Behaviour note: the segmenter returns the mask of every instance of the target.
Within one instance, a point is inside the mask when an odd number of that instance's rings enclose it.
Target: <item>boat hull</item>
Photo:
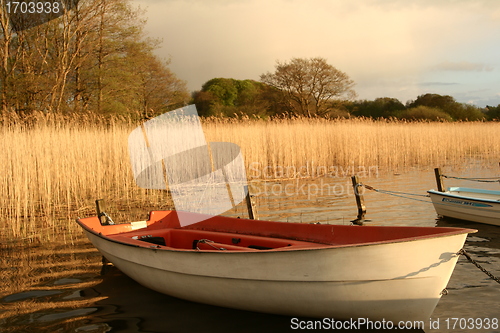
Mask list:
[[[441,192],[432,190],[428,191],[437,214],[442,216],[492,225],[500,226],[500,197],[500,191],[492,191],[461,188],[450,188],[447,192]]]
[[[458,258],[457,252],[461,249],[467,236],[466,232],[452,235],[371,245],[349,246],[335,246],[284,251],[235,252],[229,251],[186,251],[132,246],[111,240],[87,229],[87,236],[103,255],[124,273],[144,286],[162,293],[190,301],[237,309],[293,316],[345,319],[354,318],[369,318],[373,320],[390,320],[394,322],[404,320],[428,320],[450,278]]]

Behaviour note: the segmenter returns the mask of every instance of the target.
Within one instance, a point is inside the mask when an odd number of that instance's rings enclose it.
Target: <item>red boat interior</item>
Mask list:
[[[199,251],[248,251],[285,250],[339,246],[353,246],[367,244],[392,242],[474,232],[476,230],[457,228],[364,226],[290,223],[252,220],[215,216],[200,222],[183,227],[180,226],[176,211],[151,211],[149,220],[141,222],[110,225],[102,225],[97,217],[93,217],[77,220],[87,230],[116,241],[142,247],[166,248]]]
[[[171,229],[169,230],[141,231],[125,233],[118,235],[111,235],[110,238],[124,242],[130,242],[131,239],[141,242],[145,242],[177,249],[192,250],[217,251],[223,250],[232,251],[251,251],[268,250],[281,248],[316,247],[324,247],[324,244],[313,243],[300,241],[248,235],[244,235],[232,233],[182,229]]]

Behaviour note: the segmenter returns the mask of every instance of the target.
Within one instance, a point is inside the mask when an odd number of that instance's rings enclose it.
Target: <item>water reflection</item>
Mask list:
[[[0,326],[3,332],[200,332],[291,332],[291,317],[279,316],[228,309],[188,302],[154,292],[137,284],[113,267],[104,275],[100,275],[101,257],[87,240],[80,236],[73,244],[22,244],[2,243],[0,262]],[[255,197],[260,218],[289,222],[347,224],[356,218],[357,212],[350,179],[331,178],[319,180],[278,180],[273,185],[251,182],[255,194],[263,185],[268,187],[268,194]],[[500,227],[453,220],[437,220],[432,204],[368,191],[364,194],[368,217],[375,225],[451,226],[478,229],[477,233],[468,238],[466,250],[494,275],[500,275]],[[448,295],[443,296],[432,316],[432,320],[441,322],[438,330],[427,327],[426,332],[451,332],[445,326],[446,318],[500,318],[498,311],[500,287],[461,256],[448,286]],[[436,188],[432,170],[416,171],[361,178],[364,183],[380,189],[425,194],[428,189]],[[498,175],[495,170],[461,169],[459,175],[488,177]],[[296,191],[296,196],[286,192],[269,192],[273,187]],[[472,186],[464,181],[450,181],[447,186]],[[481,184],[481,188],[499,189],[499,184]],[[232,214],[245,216],[244,207]],[[324,191],[333,189],[337,191],[333,196]]]

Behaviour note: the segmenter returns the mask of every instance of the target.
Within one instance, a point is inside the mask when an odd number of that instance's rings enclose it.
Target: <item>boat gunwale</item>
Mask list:
[[[450,187],[449,186],[448,191],[452,192],[455,191],[461,191],[474,193],[489,194],[496,195],[500,196],[500,191],[496,190],[482,189],[471,188],[465,187],[461,187],[457,186],[459,187]]]
[[[260,255],[266,253],[279,253],[299,251],[309,251],[358,247],[362,247],[389,244],[395,244],[407,242],[460,235],[462,234],[477,233],[476,229],[450,227],[425,227],[397,226],[403,228],[438,228],[449,229],[449,231],[417,236],[400,238],[387,240],[381,240],[370,242],[343,244],[329,244],[309,242],[309,243],[322,245],[324,246],[316,246],[308,247],[296,246],[282,247],[265,250],[254,251],[253,249],[243,250],[229,250],[223,251],[188,249],[181,249],[173,247],[154,244],[130,238],[125,241],[108,236],[94,230],[79,218],[75,220],[84,230],[102,239],[110,242],[128,246],[158,251],[189,253],[211,253],[240,254],[259,253]],[[362,228],[383,228],[392,226],[354,226]],[[248,235],[244,233],[228,232],[223,231],[219,233]],[[192,229],[172,228],[164,228],[175,230],[190,230]],[[274,237],[258,236],[265,238],[272,238]],[[120,235],[124,233],[112,234],[115,235]],[[285,238],[277,238],[280,239],[287,239]],[[142,228],[145,230],[148,228]]]
[[[450,193],[448,192],[452,189],[456,190],[458,189],[467,190],[467,188],[454,187],[450,188],[449,188],[447,192],[442,192],[434,190],[428,190],[427,193],[445,197],[449,197],[457,199],[467,200],[480,202],[480,203],[484,202],[491,203],[498,205],[500,205],[500,201],[498,200],[484,198],[472,197],[469,196]],[[488,193],[478,192],[469,192],[472,193],[481,193],[486,194]],[[498,192],[500,196],[500,191],[491,191],[494,192]]]

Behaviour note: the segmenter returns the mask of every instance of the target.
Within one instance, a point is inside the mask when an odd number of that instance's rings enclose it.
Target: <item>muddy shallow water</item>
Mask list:
[[[292,318],[288,317],[234,310],[188,302],[154,292],[139,285],[115,268],[107,265],[102,273],[101,255],[82,237],[77,236],[72,244],[26,244],[2,240],[0,303],[0,332],[270,332],[294,332]],[[310,180],[291,180],[279,179],[267,182],[251,182],[251,188],[256,197],[258,213],[261,219],[308,223],[316,222],[348,225],[357,213],[349,177],[327,177]],[[448,294],[443,296],[428,323],[418,332],[500,332],[500,328],[491,325],[494,319],[500,320],[500,286],[461,256],[448,286]],[[366,218],[376,225],[455,226],[477,229],[478,233],[469,236],[465,248],[481,265],[496,276],[500,276],[500,227],[458,221],[438,220],[428,198],[414,196],[415,200],[368,191],[364,194],[367,211]],[[433,171],[429,169],[397,173],[363,174],[362,182],[378,189],[424,194],[427,189],[436,188]],[[481,177],[498,176],[500,170],[484,169],[479,166],[456,170],[443,170],[448,174]],[[500,189],[499,183],[476,183],[447,179],[444,184],[495,189]],[[479,330],[477,324],[486,324],[486,319],[490,320],[490,328]],[[472,328],[465,320],[470,318],[476,321]],[[301,318],[305,326],[309,319]]]

